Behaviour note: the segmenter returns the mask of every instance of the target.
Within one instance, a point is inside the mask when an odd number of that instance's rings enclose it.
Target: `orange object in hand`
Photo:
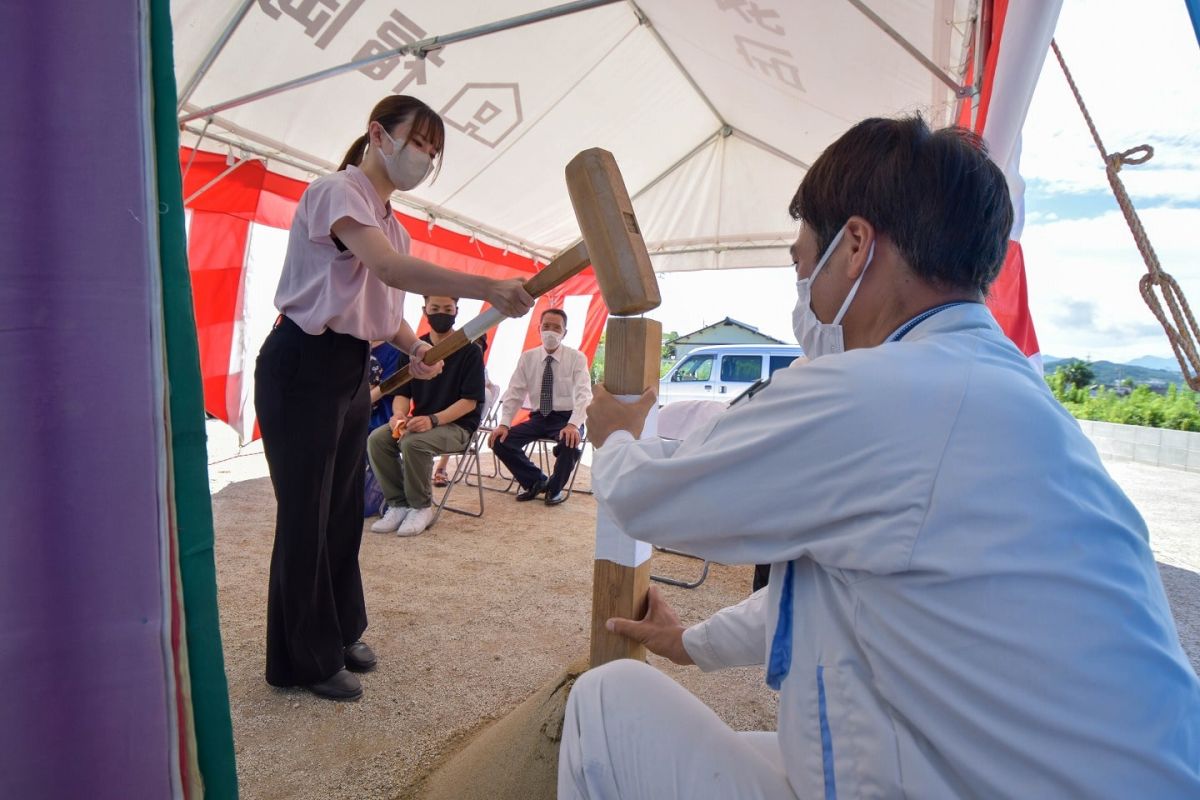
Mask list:
[[[391,422],[392,434],[393,438],[398,441],[403,437],[407,423],[407,418],[402,418],[400,419],[394,418]]]

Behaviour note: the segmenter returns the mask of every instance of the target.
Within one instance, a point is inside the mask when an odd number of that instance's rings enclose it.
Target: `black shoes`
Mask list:
[[[344,661],[347,669],[356,672],[365,672],[375,668],[377,661],[376,656],[371,648],[361,640],[344,648]]]
[[[516,495],[517,502],[526,502],[534,499],[548,488],[548,480],[540,480],[529,488],[522,491]]]
[[[376,667],[377,659],[372,649],[361,640],[344,648],[345,667],[323,681],[305,686],[308,690],[319,696],[340,701],[351,701],[359,699],[363,693],[361,682],[351,671],[364,672]]]
[[[530,501],[536,498],[541,494],[546,493],[545,501],[546,505],[551,506],[560,504],[566,500],[568,496],[567,492],[561,489],[556,489],[551,492],[549,480],[540,480],[529,488],[522,491],[516,495],[517,502],[525,502]]]
[[[342,669],[323,681],[305,686],[308,690],[319,696],[339,701],[351,701],[359,699],[363,693],[362,686],[358,678],[346,669]]]

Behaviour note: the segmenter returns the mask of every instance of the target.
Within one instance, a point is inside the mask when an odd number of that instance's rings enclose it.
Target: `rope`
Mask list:
[[[1193,390],[1200,391],[1200,357],[1197,342],[1200,338],[1200,329],[1183,292],[1174,278],[1163,270],[1146,231],[1118,174],[1123,166],[1144,164],[1153,157],[1154,151],[1150,145],[1141,145],[1119,153],[1108,153],[1056,42],[1052,39],[1051,46],[1078,105],[1106,168],[1106,174],[1116,200],[1122,211],[1148,271],[1139,281],[1140,292],[1145,302],[1162,326],[1173,349],[1185,381]],[[1170,319],[1163,307],[1163,300],[1170,312]],[[1156,290],[1162,294],[1161,301]]]

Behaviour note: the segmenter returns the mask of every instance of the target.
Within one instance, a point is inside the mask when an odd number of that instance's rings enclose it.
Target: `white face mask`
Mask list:
[[[383,133],[393,145],[392,155],[385,155],[381,148],[379,151],[389,178],[397,190],[407,191],[416,187],[430,174],[433,164],[430,156],[410,143],[402,146],[384,130]]]
[[[540,332],[542,341],[544,348],[548,351],[553,351],[558,348],[562,340],[562,334],[556,332],[551,330],[543,330]]]
[[[873,258],[874,241],[869,251],[866,264],[831,323],[822,323],[811,308],[811,285],[834,251],[841,240],[845,231],[844,225],[826,249],[809,277],[797,281],[797,302],[793,312],[793,330],[807,358],[814,359],[824,355],[844,352],[843,328],[841,324]]]

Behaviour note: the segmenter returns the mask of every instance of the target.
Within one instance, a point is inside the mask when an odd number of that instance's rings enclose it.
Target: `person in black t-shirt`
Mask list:
[[[484,370],[485,400],[480,409],[481,416],[485,418],[492,406],[493,401],[499,392],[499,387],[491,381],[486,368],[486,356],[488,345],[487,336],[482,336],[473,342],[481,351],[485,358],[484,363]],[[447,471],[450,456],[444,453],[439,459],[433,473],[433,487],[444,487],[448,485],[450,477]]]
[[[368,456],[388,505],[386,513],[370,527],[372,531],[383,533],[395,531],[402,536],[418,535],[432,522],[431,470],[434,456],[462,451],[480,424],[481,406],[484,400],[484,368],[481,350],[477,347],[465,347],[445,359],[442,372],[432,379],[411,381],[398,389],[393,401],[393,416],[387,425],[378,426],[368,437]],[[436,345],[452,331],[457,311],[456,297],[425,297],[424,311],[432,331],[422,338]]]

